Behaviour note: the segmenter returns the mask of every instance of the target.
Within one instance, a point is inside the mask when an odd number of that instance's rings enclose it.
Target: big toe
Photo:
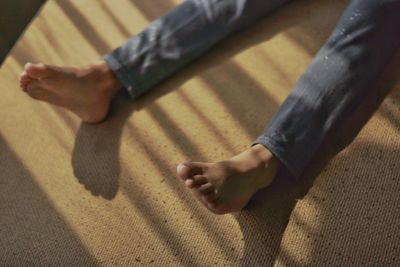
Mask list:
[[[27,63],[24,67],[25,70],[28,75],[33,79],[37,79],[46,78],[51,75],[53,71],[52,68],[44,64],[39,64]]]
[[[180,178],[184,180],[185,180],[192,177],[196,175],[203,174],[204,172],[205,165],[203,163],[191,162],[189,163],[182,163],[177,166],[177,173]]]

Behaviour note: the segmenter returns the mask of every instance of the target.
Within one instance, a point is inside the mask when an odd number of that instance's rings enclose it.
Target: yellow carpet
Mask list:
[[[235,215],[214,216],[204,209],[175,177],[176,163],[188,160],[217,161],[231,156],[247,147],[264,128],[332,29],[348,1],[343,0],[295,1],[243,33],[234,36],[201,59],[136,102],[131,102],[121,97],[116,102],[108,121],[94,126],[84,125],[69,112],[31,99],[18,88],[18,76],[27,61],[63,65],[81,66],[92,62],[142,29],[152,20],[180,2],[175,0],[131,1],[60,0],[47,2],[6,60],[0,70],[0,265],[9,266],[149,266],[329,266],[394,266],[400,264],[400,173],[400,86],[395,77],[400,77],[399,54],[378,86],[380,92],[392,88],[391,92],[351,145],[334,158],[316,178],[314,184],[302,198],[298,194],[305,186],[291,186],[283,178],[256,197],[245,211]]]

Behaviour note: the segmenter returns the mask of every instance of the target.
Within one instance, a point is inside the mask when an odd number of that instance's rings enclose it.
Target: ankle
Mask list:
[[[84,69],[83,73],[86,73],[87,75],[91,75],[95,81],[99,83],[102,86],[98,87],[103,91],[103,93],[109,97],[113,97],[120,89],[122,85],[121,84],[114,73],[105,61],[100,61],[91,65]]]
[[[265,169],[273,162],[275,158],[269,150],[263,146],[259,144],[251,147],[239,154],[235,156],[231,159],[236,165],[238,171],[245,172],[251,171],[257,169]]]
[[[273,154],[264,146],[260,144],[256,144],[248,149],[249,153],[254,157],[259,167],[263,167],[268,168],[270,164],[276,161],[278,161],[277,160]]]
[[[255,184],[258,189],[266,186],[270,184],[275,175],[277,168],[279,162],[267,148],[262,145],[258,144],[251,147],[238,155],[234,157],[230,160],[232,168],[236,171],[244,173],[254,173],[257,180]]]

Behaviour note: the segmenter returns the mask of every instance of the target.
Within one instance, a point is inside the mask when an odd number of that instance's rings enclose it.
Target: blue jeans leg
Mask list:
[[[255,142],[265,146],[286,166],[295,177],[299,177],[302,173],[326,135],[338,121],[362,103],[363,97],[377,78],[386,63],[399,46],[400,40],[400,0],[352,0],[329,39],[317,54],[309,67],[263,133]],[[202,54],[215,44],[230,34],[243,28],[277,8],[290,0],[187,0],[163,17],[151,23],[149,27],[123,45],[104,57],[132,98],[140,96]]]
[[[290,0],[187,0],[159,19],[153,22],[142,32],[129,40],[123,45],[103,57],[133,99],[152,89],[156,85],[179,70],[191,61],[197,58],[218,42],[230,34],[243,28]]]
[[[338,122],[349,114],[363,103],[363,99],[379,76],[383,68],[400,45],[400,0],[352,0],[339,21],[331,36],[315,57],[307,70],[298,82],[263,133],[255,142],[264,145],[282,162],[296,178],[300,177],[327,134],[334,126]]]

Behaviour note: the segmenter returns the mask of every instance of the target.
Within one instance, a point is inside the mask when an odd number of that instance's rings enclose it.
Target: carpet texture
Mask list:
[[[180,2],[175,0],[144,1],[140,0],[99,1],[89,0],[60,0],[47,2],[7,58],[0,70],[0,266],[7,266],[333,266],[398,266],[400,262],[400,138],[400,67],[400,55],[395,57],[365,104],[335,132],[321,149],[303,182],[295,184],[282,172],[269,188],[258,193],[244,211],[234,215],[214,216],[202,207],[175,177],[176,163],[188,160],[216,161],[229,157],[248,147],[272,117],[329,33],[348,2],[343,0],[295,1],[245,31],[230,38],[199,60],[136,102],[131,102],[122,96],[117,98],[107,121],[98,125],[84,125],[68,111],[31,99],[18,88],[18,76],[27,61],[61,65],[81,66],[91,63],[145,27],[148,23]],[[354,138],[354,142],[333,158],[327,166],[320,168],[329,156]]]

